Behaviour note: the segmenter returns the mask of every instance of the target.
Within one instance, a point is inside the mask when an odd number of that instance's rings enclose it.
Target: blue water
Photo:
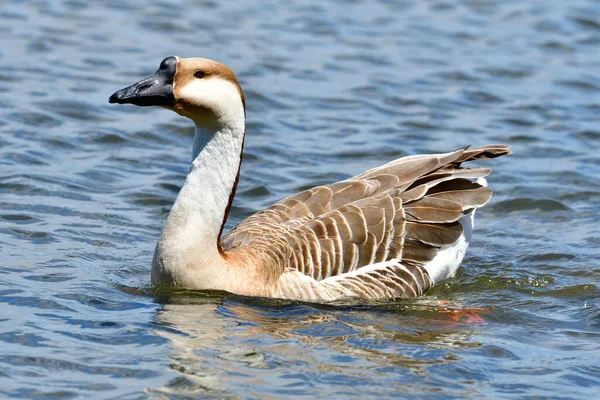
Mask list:
[[[0,10],[0,398],[39,399],[288,398],[464,398],[596,398],[600,390],[600,153],[600,4],[596,1],[388,1],[222,2],[182,0],[156,2],[59,0],[2,2]],[[108,105],[109,94],[153,72],[164,57],[172,55],[209,57],[228,64],[237,74],[246,93],[248,126],[240,183],[228,228],[253,212],[304,188],[341,179],[407,154],[448,151],[469,144],[510,143],[515,154],[485,163],[495,169],[489,180],[495,196],[478,217],[474,241],[458,275],[421,298],[379,305],[357,304],[325,306],[238,297],[218,292],[155,292],[149,284],[149,268],[157,236],[188,169],[193,131],[188,121],[164,110]],[[474,308],[478,318],[459,317],[466,307]]]

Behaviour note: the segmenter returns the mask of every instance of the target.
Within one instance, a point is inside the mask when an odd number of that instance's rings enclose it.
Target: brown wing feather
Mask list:
[[[458,220],[465,212],[485,204],[491,197],[491,190],[470,180],[485,176],[491,172],[486,168],[465,168],[460,164],[474,160],[499,157],[511,153],[506,145],[490,145],[471,149],[460,149],[451,153],[405,157],[365,172],[347,180],[306,190],[283,200],[253,215],[231,230],[222,240],[221,245],[226,252],[246,251],[266,257],[265,262],[281,273],[285,270],[296,270],[319,281],[355,271],[366,265],[396,259],[405,264],[420,265],[432,259],[441,248],[452,244],[462,235],[462,226]],[[363,290],[368,291],[373,272],[360,283],[353,278],[343,284],[350,286],[364,286]]]
[[[436,198],[431,196],[427,196],[415,201],[405,204],[404,208],[408,221],[427,223],[425,222],[434,223],[445,222],[447,223],[456,221],[463,216],[463,209],[460,203],[448,199],[440,198]]]
[[[401,262],[398,260],[392,260],[385,263],[378,264],[375,268],[364,268],[351,273],[336,277],[329,278],[322,281],[322,286],[326,289],[334,291],[343,291],[346,296],[353,296],[376,299],[387,298],[412,297],[421,296],[431,287],[433,283],[425,269],[420,265],[408,262]]]

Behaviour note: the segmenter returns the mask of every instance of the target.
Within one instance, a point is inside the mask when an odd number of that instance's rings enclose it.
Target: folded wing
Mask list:
[[[306,190],[283,200],[253,215],[234,228],[222,239],[221,246],[226,251],[258,251],[264,257],[269,257],[278,266],[275,275],[292,271],[327,286],[335,285],[341,290],[364,292],[373,280],[392,282],[407,268],[417,268],[433,259],[439,251],[455,243],[464,231],[459,220],[464,214],[484,205],[491,198],[492,190],[471,180],[489,175],[491,170],[484,168],[464,168],[461,163],[510,154],[508,147],[503,145],[489,145],[472,149],[460,149],[451,153],[405,157],[343,181]],[[411,290],[404,288],[402,293],[414,294]],[[379,269],[366,267],[380,265]]]

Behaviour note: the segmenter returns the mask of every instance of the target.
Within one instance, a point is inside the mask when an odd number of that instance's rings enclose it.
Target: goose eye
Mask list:
[[[196,71],[194,75],[195,77],[200,79],[204,77],[205,76],[205,72],[203,71]]]

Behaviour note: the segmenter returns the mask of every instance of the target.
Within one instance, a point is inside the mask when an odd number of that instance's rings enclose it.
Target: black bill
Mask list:
[[[141,106],[173,106],[175,101],[173,91],[173,80],[175,75],[177,63],[176,57],[168,57],[163,60],[155,74],[117,92],[110,96],[109,103],[130,104]]]

